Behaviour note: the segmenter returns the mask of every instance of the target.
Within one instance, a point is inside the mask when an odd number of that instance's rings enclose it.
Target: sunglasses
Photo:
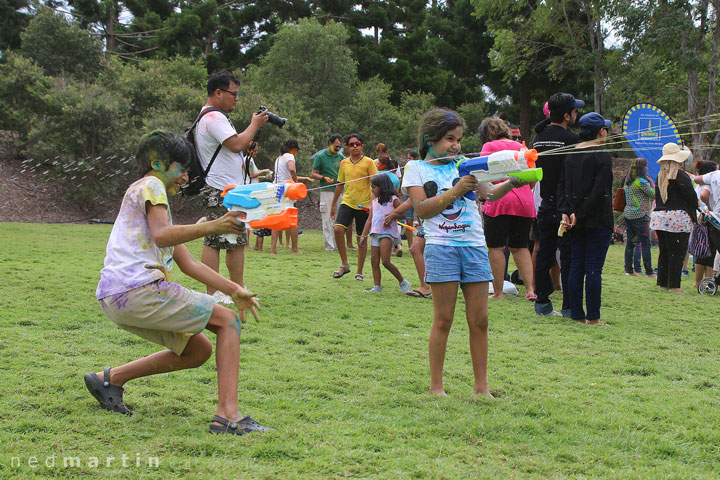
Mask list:
[[[362,143],[356,142],[352,142],[347,144],[349,147],[358,147],[363,145]]]
[[[238,98],[239,94],[239,91],[231,91],[224,89],[221,88],[220,90],[224,92],[228,93],[232,95],[236,98]]]

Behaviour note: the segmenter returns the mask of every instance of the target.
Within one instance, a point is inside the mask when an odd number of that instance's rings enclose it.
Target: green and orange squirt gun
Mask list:
[[[254,229],[267,228],[273,230],[284,230],[298,227],[298,215],[297,210],[294,206],[295,201],[305,198],[307,194],[307,188],[305,184],[289,181],[283,184],[265,183],[251,184],[238,186],[232,185],[226,186],[221,195],[224,199],[222,204],[231,211],[240,211],[244,213],[240,219]],[[236,242],[237,234],[224,234],[229,242]]]
[[[543,177],[542,168],[535,168],[535,163],[538,157],[538,153],[535,149],[529,150],[524,147],[519,151],[507,150],[495,152],[489,155],[467,159],[463,157],[457,164],[459,176],[473,175],[481,182],[492,182],[507,179],[512,176],[517,177],[526,182],[540,181]],[[466,193],[465,197],[471,200],[475,200],[475,193],[471,191]]]

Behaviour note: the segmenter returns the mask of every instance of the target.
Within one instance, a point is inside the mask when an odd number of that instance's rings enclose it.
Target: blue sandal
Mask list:
[[[84,380],[87,388],[103,409],[120,413],[130,416],[133,413],[123,404],[123,397],[124,391],[123,387],[109,383],[110,375],[110,367],[104,367],[104,381],[101,381],[95,373],[91,372],[85,375]]]

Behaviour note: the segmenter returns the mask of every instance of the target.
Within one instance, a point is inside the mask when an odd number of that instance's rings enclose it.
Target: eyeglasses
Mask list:
[[[239,94],[239,91],[231,91],[224,89],[221,88],[220,90],[224,92],[228,93],[232,95],[236,98],[238,98]]]
[[[346,144],[350,147],[359,147],[363,145],[362,143],[356,142],[353,142]]]

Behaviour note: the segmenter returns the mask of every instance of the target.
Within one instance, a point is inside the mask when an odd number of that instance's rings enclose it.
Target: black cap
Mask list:
[[[574,109],[578,109],[584,107],[585,105],[584,101],[575,99],[574,95],[560,92],[554,94],[549,98],[548,103],[549,110],[551,115],[555,113],[563,114],[571,112]]]

